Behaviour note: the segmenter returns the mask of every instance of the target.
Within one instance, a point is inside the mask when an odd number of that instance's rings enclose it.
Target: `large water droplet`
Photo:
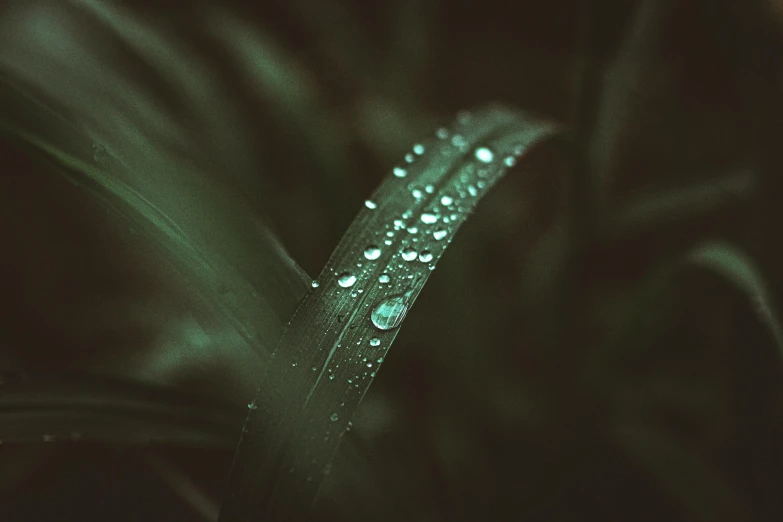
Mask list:
[[[421,215],[421,221],[425,223],[426,224],[433,224],[437,222],[439,218],[440,217],[436,214],[428,212],[426,212]]]
[[[423,197],[423,194],[421,190],[419,189],[413,189],[412,192],[413,197],[417,199],[419,199]]]
[[[391,279],[389,275],[384,273],[378,279],[380,283],[385,284],[389,283]]]
[[[311,283],[312,288],[317,288],[321,285],[320,284],[317,280],[313,280]]]
[[[405,248],[401,253],[401,257],[406,261],[411,261],[415,260],[417,256],[417,252],[412,248]]]
[[[338,278],[338,284],[344,288],[348,288],[354,285],[356,281],[356,277],[352,274],[347,272],[343,272]]]
[[[441,197],[441,204],[445,206],[448,206],[452,204],[454,199],[449,196],[445,195]]]
[[[380,248],[375,245],[370,245],[365,249],[364,254],[365,258],[369,260],[375,260],[379,258],[381,254]]]
[[[375,337],[370,340],[369,343],[371,346],[375,347],[379,346],[381,342],[379,338]]]
[[[418,233],[418,228],[414,226],[410,226],[412,227],[408,227],[407,230],[410,234],[414,234]]]
[[[407,176],[407,170],[403,168],[399,167],[395,167],[393,170],[394,177],[395,176],[399,178],[403,178]]]
[[[365,202],[365,206],[369,209],[373,210],[373,209],[377,208],[377,204],[371,200],[366,200]]]
[[[406,302],[407,298],[403,295],[397,295],[382,300],[373,310],[371,314],[371,320],[374,326],[381,330],[390,330],[398,327],[405,317],[408,308]]]
[[[433,257],[432,253],[428,250],[423,250],[419,255],[419,260],[426,263],[432,261]]]
[[[438,241],[443,239],[447,236],[448,232],[446,229],[442,228],[437,228],[433,233],[433,238]]]
[[[485,147],[481,147],[476,149],[475,154],[476,159],[484,163],[489,163],[493,161],[494,157],[494,153],[489,148]]]

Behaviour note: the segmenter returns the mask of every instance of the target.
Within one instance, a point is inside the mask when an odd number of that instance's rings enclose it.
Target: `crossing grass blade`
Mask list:
[[[462,113],[450,129],[440,128],[434,138],[419,143],[389,175],[358,214],[285,331],[244,428],[220,515],[220,522],[298,520],[305,517],[321,483],[330,470],[331,461],[354,412],[371,383],[399,330],[400,324],[460,226],[470,216],[479,200],[530,146],[555,132],[555,126],[504,108],[494,107],[472,113]]]

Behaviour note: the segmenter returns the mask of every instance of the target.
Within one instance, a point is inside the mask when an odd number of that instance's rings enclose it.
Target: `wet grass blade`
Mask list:
[[[555,132],[554,126],[503,108],[491,108],[471,114],[461,114],[452,129],[439,129],[434,138],[416,145],[369,199],[344,236],[309,294],[288,325],[245,426],[221,511],[221,522],[298,520],[305,518],[322,480],[328,474],[334,454],[354,412],[371,383],[398,332],[401,323],[460,226],[468,218],[481,198],[529,146]]]
[[[152,444],[163,443],[194,447],[231,448],[236,444],[244,413],[244,407],[185,395],[173,389],[139,384],[126,381],[82,375],[0,372],[0,440],[4,443],[32,443],[81,440],[127,444]]]

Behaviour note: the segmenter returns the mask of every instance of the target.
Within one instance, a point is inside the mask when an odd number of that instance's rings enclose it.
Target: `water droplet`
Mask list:
[[[505,166],[509,167],[513,167],[516,163],[516,158],[513,156],[509,156],[504,159]]]
[[[390,237],[394,237],[394,232],[392,231],[387,231],[386,234],[386,236],[392,238]]]
[[[433,258],[433,257],[432,253],[428,250],[423,250],[419,255],[419,260],[422,262],[426,263],[430,262]]]
[[[439,241],[443,239],[447,236],[448,232],[446,229],[442,228],[437,228],[433,233],[433,237],[434,239]]]
[[[426,224],[433,224],[437,222],[439,218],[439,216],[433,213],[427,212],[426,212],[421,215],[421,221],[425,223]]]
[[[379,338],[372,338],[369,342],[370,345],[374,347],[375,347],[379,346],[381,342]]]
[[[383,357],[379,357],[377,361],[379,364],[383,362],[384,358]]]
[[[444,139],[448,138],[449,133],[447,129],[444,127],[442,127],[437,129],[436,134],[437,138],[442,139]]]
[[[356,277],[352,274],[347,272],[343,272],[338,278],[338,283],[341,287],[346,288],[353,286],[356,281]]]
[[[422,155],[425,151],[425,147],[421,144],[414,144],[413,149],[414,153],[418,155]]]
[[[474,197],[478,195],[478,191],[476,187],[472,185],[469,185],[467,188],[469,194]]]
[[[384,241],[384,244],[388,245],[386,246],[390,246],[392,245],[392,241],[388,239]]]
[[[494,154],[489,148],[485,147],[481,147],[475,150],[475,158],[484,163],[488,163],[492,162],[494,158]]]
[[[372,363],[368,363],[365,365],[369,368],[373,367],[372,366]]]
[[[413,189],[412,192],[413,197],[417,199],[419,199],[423,197],[423,194],[421,190],[419,189]]]
[[[467,111],[460,111],[457,116],[457,121],[461,124],[465,124],[469,123],[472,117],[472,115]]]
[[[371,200],[366,200],[365,202],[365,206],[369,209],[373,210],[373,209],[377,208],[377,204]]]
[[[410,153],[407,153],[405,157],[405,161],[408,163],[413,163],[415,159],[414,155]]]
[[[513,154],[518,157],[519,156],[524,152],[525,148],[525,146],[520,144],[515,147],[513,151]]]
[[[373,310],[371,314],[371,320],[374,326],[381,330],[390,330],[398,327],[403,320],[407,312],[406,298],[403,294],[383,299]]]
[[[418,228],[414,226],[410,226],[412,227],[408,227],[407,230],[410,234],[415,234],[418,232]]]
[[[317,280],[313,280],[311,283],[312,288],[317,288],[321,285],[320,284]]]
[[[334,374],[330,374],[329,377],[330,380],[334,380],[335,377]]]
[[[252,402],[248,404],[248,409],[252,410],[256,410],[257,409],[257,405],[255,401]]]
[[[389,275],[385,273],[383,273],[378,279],[380,283],[385,284],[389,283],[391,279]]]
[[[401,257],[406,261],[411,261],[415,260],[417,256],[417,252],[412,248],[405,248],[401,253]]]
[[[105,147],[99,144],[93,144],[93,158],[95,162],[100,162],[104,160],[107,154]]]
[[[427,194],[432,194],[434,191],[434,186],[430,184],[429,184],[425,186],[425,192],[429,193]]]
[[[399,178],[403,178],[407,176],[407,170],[403,168],[399,167],[395,167],[393,170],[394,177],[395,176]]]
[[[333,413],[330,417],[330,420],[333,422],[335,422],[339,420],[339,416],[337,413]]]
[[[452,204],[454,199],[449,196],[443,196],[441,199],[441,204],[445,206],[448,206]]]
[[[370,245],[365,249],[364,254],[365,258],[369,260],[376,260],[381,256],[381,252],[380,248],[375,245]]]
[[[404,222],[400,219],[395,219],[393,223],[394,223],[394,228],[398,230],[403,228],[404,226]]]
[[[463,150],[467,147],[467,143],[466,139],[462,136],[458,134],[454,134],[456,135],[452,136],[451,141],[452,145],[456,147],[461,150]]]

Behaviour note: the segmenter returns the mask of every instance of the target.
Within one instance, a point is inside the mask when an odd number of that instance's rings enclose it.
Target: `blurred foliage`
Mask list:
[[[289,257],[275,247],[248,253],[225,247],[233,233],[278,238],[293,260],[288,274],[319,272],[362,202],[408,147],[462,108],[494,100],[555,119],[574,130],[567,138],[539,147],[485,200],[441,261],[361,407],[318,500],[313,520],[590,520],[775,521],[783,518],[783,386],[777,305],[783,298],[783,250],[776,239],[781,218],[781,3],[752,0],[533,2],[402,1],[392,2],[130,2],[11,0],[0,4],[0,76],[22,91],[45,101],[71,125],[61,132],[4,97],[0,119],[52,132],[100,164],[115,157],[130,183],[143,183],[154,207],[173,184],[190,197],[178,209],[201,251],[228,255],[254,288],[276,289],[276,278],[254,269]],[[7,310],[0,321],[2,368],[38,376],[11,396],[0,383],[0,439],[37,408],[24,438],[0,444],[0,520],[213,520],[233,456],[231,448],[192,448],[183,439],[156,443],[139,436],[158,426],[149,404],[175,409],[182,401],[215,416],[220,400],[242,409],[251,399],[264,358],[222,320],[219,309],[134,223],[118,219],[76,185],[50,173],[64,163],[59,151],[31,148],[4,134],[0,141],[3,255],[0,267]],[[47,413],[63,427],[69,412],[97,430],[94,437],[43,437]],[[125,421],[89,424],[137,386],[151,390],[132,394],[144,407],[111,410]],[[102,377],[93,387],[60,386],[82,372]],[[224,222],[210,222],[214,194],[223,195]],[[248,228],[231,229],[232,210],[246,209]],[[82,137],[110,137],[104,149],[92,150]],[[278,310],[294,305],[262,294]],[[189,430],[204,421],[178,417]],[[119,433],[134,430],[134,436],[118,445]]]

